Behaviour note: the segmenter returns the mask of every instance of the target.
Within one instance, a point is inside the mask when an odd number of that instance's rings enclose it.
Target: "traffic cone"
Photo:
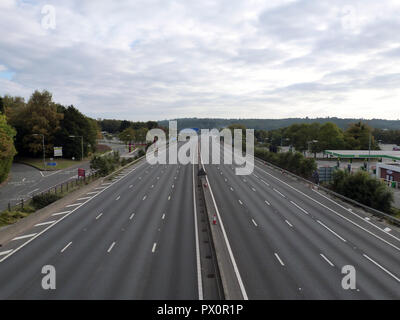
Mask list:
[[[213,220],[213,224],[216,225],[217,223],[216,215],[214,213]]]

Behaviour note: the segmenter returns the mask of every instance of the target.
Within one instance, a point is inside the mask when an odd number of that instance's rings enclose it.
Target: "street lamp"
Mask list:
[[[369,147],[368,158],[367,167],[367,171],[369,174],[370,163],[371,147],[371,141],[372,135],[370,131],[369,136]]]
[[[82,154],[81,159],[83,162],[83,154],[84,156],[83,149],[83,136],[79,136],[71,135],[68,137],[73,138],[81,138],[81,152]]]
[[[42,136],[42,140],[43,152],[43,169],[45,169],[45,148],[44,139],[44,135],[42,134],[31,134],[34,136]]]

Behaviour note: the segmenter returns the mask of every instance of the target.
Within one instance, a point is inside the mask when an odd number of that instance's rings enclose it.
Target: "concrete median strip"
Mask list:
[[[205,208],[208,215],[211,232],[211,236],[214,244],[218,268],[220,273],[224,294],[226,300],[249,300],[235,259],[219,212],[212,190],[212,188],[206,175],[201,178],[201,184],[205,200]],[[216,225],[213,224],[214,214],[216,215],[218,221]],[[205,187],[206,184],[209,187]]]

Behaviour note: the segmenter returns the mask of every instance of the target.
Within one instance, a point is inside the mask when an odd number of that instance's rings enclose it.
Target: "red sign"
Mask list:
[[[78,169],[78,177],[85,177],[85,169],[79,168]]]

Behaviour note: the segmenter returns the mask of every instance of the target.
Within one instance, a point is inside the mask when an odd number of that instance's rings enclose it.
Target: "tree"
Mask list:
[[[319,151],[329,150],[336,150],[344,148],[344,136],[342,130],[335,124],[331,122],[327,122],[320,127],[318,134],[318,141],[317,146],[318,144]]]
[[[390,213],[391,211],[391,205],[393,201],[393,193],[382,181],[370,176],[367,172],[359,171],[353,174],[343,170],[338,170],[334,172],[333,178],[333,182],[331,183],[331,187],[334,191],[368,206]]]
[[[345,132],[344,136],[347,149],[356,150],[369,150],[369,140],[371,134],[371,150],[376,148],[374,137],[372,135],[372,129],[367,125],[360,121],[359,122],[351,124]]]
[[[126,144],[132,143],[135,139],[136,133],[134,129],[130,127],[128,127],[120,133],[118,137],[122,141]]]
[[[30,98],[26,106],[18,114],[19,120],[16,125],[17,133],[17,149],[20,153],[38,155],[42,152],[42,140],[41,136],[34,136],[31,134],[43,134],[45,138],[45,151],[47,155],[52,155],[57,132],[60,130],[60,122],[63,118],[63,114],[57,112],[57,107],[52,100],[52,95],[47,91],[35,91]]]
[[[83,136],[83,152],[85,157],[91,152],[95,152],[97,135],[99,128],[96,120],[91,119],[85,116],[72,105],[66,108],[58,104],[57,108],[59,113],[63,114],[63,118],[60,122],[60,129],[56,135],[56,144],[63,147],[63,157],[70,158],[74,157],[80,159],[82,154],[81,145],[81,139],[74,139],[70,137],[71,135],[76,136]]]
[[[16,153],[16,148],[15,150],[13,139],[16,133],[14,129],[7,123],[5,115],[0,114],[0,183],[4,181],[7,177],[11,167],[14,156]]]
[[[123,120],[120,125],[119,132],[123,132],[123,131],[131,126],[131,125],[130,121],[124,120]]]
[[[3,113],[4,115],[5,111],[3,101],[3,99],[0,95],[0,113]]]
[[[148,131],[149,130],[145,127],[144,127],[137,130],[136,129],[135,142],[141,143],[145,143],[146,141],[146,135]]]

